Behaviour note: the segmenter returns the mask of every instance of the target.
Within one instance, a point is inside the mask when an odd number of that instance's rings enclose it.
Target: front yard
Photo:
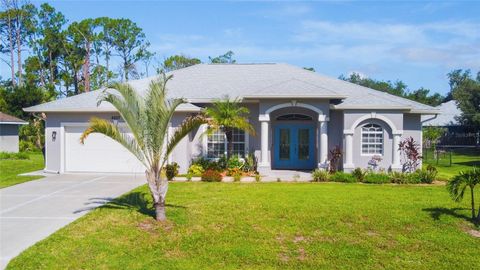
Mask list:
[[[460,204],[452,202],[443,186],[381,185],[324,183],[187,183],[171,183],[167,203],[167,214],[170,221],[164,224],[157,223],[152,219],[153,212],[146,186],[136,189],[113,202],[88,214],[22,253],[9,264],[9,269],[317,269],[323,268],[344,269],[480,269],[479,251],[480,239],[469,234],[475,232],[469,220],[468,200]]]
[[[19,176],[19,174],[40,170],[44,168],[44,161],[42,153],[38,152],[33,152],[31,153],[27,153],[30,159],[0,159],[0,188],[2,188],[14,185],[33,180],[41,178],[41,176]]]

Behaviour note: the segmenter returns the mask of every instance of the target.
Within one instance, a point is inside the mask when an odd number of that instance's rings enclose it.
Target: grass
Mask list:
[[[480,269],[478,257],[480,239],[465,232],[472,229],[467,201],[460,204],[452,202],[443,186],[374,185],[327,183],[212,183],[179,182],[170,184],[167,212],[169,223],[155,223],[150,198],[144,185],[109,204],[90,213],[33,246],[12,260],[7,269],[326,269]]]
[[[41,176],[18,176],[18,174],[39,170],[44,168],[44,162],[42,153],[32,152],[28,154],[30,159],[0,159],[0,188],[4,188],[10,186],[25,182],[41,178]]]
[[[461,171],[470,169],[474,166],[480,167],[480,148],[462,148],[460,149],[454,149],[452,152],[452,163],[450,166],[450,157],[448,154],[444,156],[441,155],[438,164],[433,158],[429,158],[424,161],[424,165],[430,164],[436,167],[439,172],[438,176],[439,180],[448,180],[457,174]],[[427,157],[433,157],[432,151],[427,152]]]

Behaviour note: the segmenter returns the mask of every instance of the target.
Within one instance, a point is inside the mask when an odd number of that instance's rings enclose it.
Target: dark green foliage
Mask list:
[[[227,165],[226,158],[223,157],[217,160],[209,159],[202,157],[200,157],[193,160],[192,160],[191,164],[193,165],[197,165],[201,166],[204,170],[212,169],[213,170],[222,171],[226,169]]]
[[[223,63],[232,64],[237,62],[235,61],[237,60],[233,59],[234,53],[233,51],[229,51],[224,54],[213,58],[209,56],[210,63],[219,64],[219,63]]]
[[[480,169],[474,167],[473,169],[466,171],[462,171],[447,183],[447,189],[449,193],[453,200],[457,202],[461,202],[464,196],[467,189],[469,189],[470,193],[471,211],[471,217],[474,222],[480,227],[480,205],[478,211],[478,215],[476,214],[475,193],[475,187],[480,184]]]
[[[430,90],[423,87],[413,91],[409,92],[407,85],[403,82],[399,80],[394,82],[390,81],[384,81],[367,78],[363,77],[357,73],[353,73],[346,77],[342,75],[338,78],[340,79],[363,86],[373,89],[391,94],[409,99],[429,105],[433,106],[437,106],[443,102],[445,98],[441,95],[437,93],[430,95]]]
[[[460,120],[462,124],[467,125],[475,126],[479,127],[480,125],[480,71],[474,79],[469,69],[465,71],[458,69],[460,70],[455,70],[448,74],[450,81],[451,92],[454,99],[457,101],[458,105],[462,112],[462,114],[458,120]]]
[[[0,159],[7,159],[24,160],[29,159],[29,155],[27,153],[23,152],[14,153],[8,152],[0,152]]]
[[[351,174],[343,172],[338,171],[330,175],[329,180],[333,182],[338,182],[353,183],[357,182],[356,178]]]
[[[358,182],[363,182],[364,179],[367,173],[366,171],[361,169],[362,168],[355,168],[352,172],[353,177],[355,177]]]
[[[197,64],[201,64],[201,60],[196,58],[191,58],[184,55],[172,55],[164,60],[162,65],[162,69],[166,72],[183,68]]]
[[[229,158],[227,162],[227,169],[243,169],[244,163],[238,156],[233,156]]]
[[[381,184],[390,183],[391,181],[391,180],[388,174],[380,173],[369,173],[365,175],[363,181],[365,183],[377,184]]]
[[[168,180],[173,180],[174,177],[178,175],[179,167],[179,165],[175,162],[171,162],[173,163],[168,164],[165,166],[166,170],[166,175]]]
[[[202,174],[201,179],[202,181],[209,182],[220,182],[222,179],[222,175],[217,170],[209,169],[208,169]]]

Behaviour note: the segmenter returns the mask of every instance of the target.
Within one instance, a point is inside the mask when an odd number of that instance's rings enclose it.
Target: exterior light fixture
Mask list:
[[[54,142],[56,139],[57,132],[55,131],[53,131],[51,137],[52,135],[52,141]]]

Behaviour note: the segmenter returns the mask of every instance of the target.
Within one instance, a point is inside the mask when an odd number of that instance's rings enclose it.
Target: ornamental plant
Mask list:
[[[422,158],[420,150],[420,145],[412,138],[414,137],[410,137],[405,139],[399,143],[399,149],[401,152],[405,161],[404,162],[403,167],[403,171],[408,172],[412,172],[416,171],[420,164]]]

